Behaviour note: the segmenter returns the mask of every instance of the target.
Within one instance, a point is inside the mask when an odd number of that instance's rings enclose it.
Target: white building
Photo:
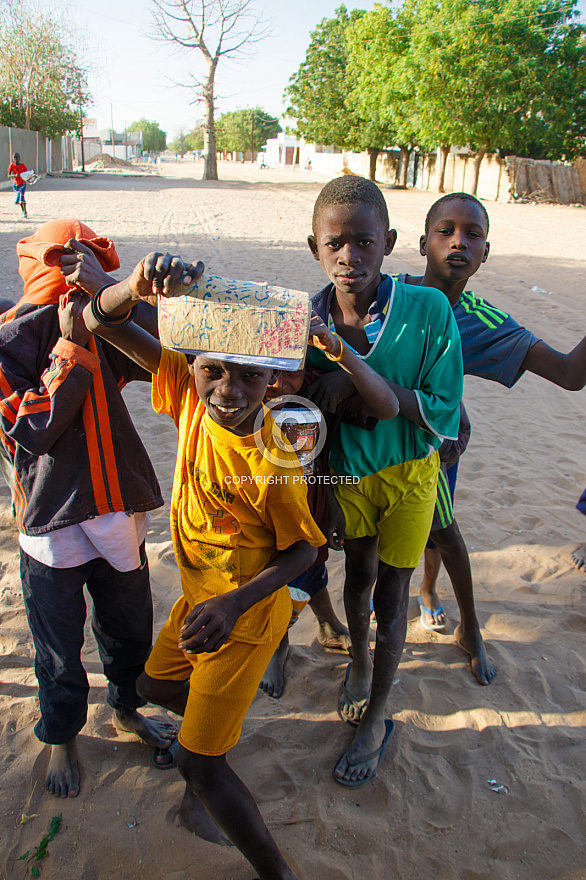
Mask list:
[[[350,151],[344,151],[340,148],[333,145],[320,145],[306,142],[291,135],[282,132],[275,138],[269,139],[257,157],[257,162],[268,166],[313,171],[333,177],[345,168],[357,174],[368,176],[369,167],[367,154]]]
[[[139,158],[142,154],[142,132],[128,131],[120,133],[114,132],[114,145],[112,145],[112,129],[105,129],[99,130],[97,126],[97,120],[93,118],[83,118],[84,157],[86,162],[98,154],[105,153],[120,159]],[[76,145],[76,163],[81,164],[81,146]]]

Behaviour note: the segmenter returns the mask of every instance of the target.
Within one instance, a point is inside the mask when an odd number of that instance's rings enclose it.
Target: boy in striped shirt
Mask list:
[[[445,294],[451,304],[461,338],[464,373],[492,380],[511,388],[526,371],[532,372],[568,390],[581,390],[586,383],[586,337],[569,353],[565,354],[554,349],[507,314],[477,296],[467,288],[470,279],[487,259],[490,247],[488,240],[489,220],[486,210],[480,201],[467,193],[451,193],[432,204],[425,221],[425,232],[420,241],[420,253],[428,259],[424,276],[398,276],[409,284],[437,288]],[[436,548],[426,548],[424,578],[421,589],[422,616],[434,628],[446,622],[436,590],[436,580],[441,560],[448,571],[460,609],[461,621],[455,632],[456,642],[470,655],[471,669],[480,684],[489,685],[497,672],[486,654],[474,606],[473,587],[468,551],[454,518],[445,528],[432,530],[430,537]],[[455,477],[451,482],[453,500]]]

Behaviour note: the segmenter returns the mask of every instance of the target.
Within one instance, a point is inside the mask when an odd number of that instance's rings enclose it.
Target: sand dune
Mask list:
[[[585,538],[586,519],[573,508],[586,482],[584,443],[586,395],[562,391],[528,375],[511,392],[478,379],[466,379],[465,399],[473,427],[472,441],[462,461],[456,499],[457,518],[470,549],[481,625],[499,675],[488,689],[476,685],[452,636],[458,611],[446,574],[442,575],[442,595],[451,623],[445,634],[422,631],[413,597],[405,652],[389,702],[396,729],[375,782],[351,792],[332,781],[332,768],[353,734],[336,716],[336,697],[347,660],[316,645],[314,617],[307,610],[293,630],[286,691],[279,702],[258,694],[230,762],[250,787],[278,843],[303,880],[582,880],[586,877],[584,747],[586,665],[583,652],[586,617],[583,602],[585,575],[570,567],[570,551]],[[0,878],[26,878],[27,864],[17,858],[38,846],[54,815],[63,813],[63,825],[40,866],[42,877],[64,880],[250,880],[255,874],[236,850],[203,843],[176,825],[175,812],[183,787],[177,772],[153,769],[148,748],[114,732],[96,647],[88,627],[84,657],[91,685],[88,722],[78,740],[83,765],[82,792],[77,799],[54,801],[42,789],[48,751],[32,735],[38,709],[33,650],[20,593],[17,534],[10,514],[8,492],[0,486],[0,803],[4,817],[0,838]],[[324,279],[305,244],[320,177],[222,164],[220,183],[198,181],[199,166],[187,160],[163,165],[161,178],[46,179],[30,191],[28,222],[20,220],[8,193],[0,201],[0,297],[19,298],[15,241],[52,217],[76,216],[115,240],[127,271],[151,248],[177,250],[189,258],[200,257],[216,273],[317,291]],[[577,207],[486,204],[491,216],[492,253],[473,288],[564,351],[576,345],[584,332],[586,210]],[[148,387],[136,384],[125,391],[127,402],[155,465],[166,500],[170,496],[176,440],[172,421],[151,411]],[[417,244],[432,194],[386,190],[390,211],[400,235],[396,251],[387,261],[388,270],[417,272],[422,266]],[[157,626],[161,625],[179,591],[166,508],[153,514],[148,543]],[[334,553],[330,562],[331,588],[340,612],[344,561]]]

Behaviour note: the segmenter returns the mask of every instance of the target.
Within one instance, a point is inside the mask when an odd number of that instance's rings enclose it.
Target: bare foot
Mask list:
[[[354,663],[350,663],[346,669],[345,679],[340,688],[338,707],[338,713],[341,719],[356,726],[359,724],[362,715],[369,701],[372,677],[372,662],[368,671],[363,677],[357,673]]]
[[[79,767],[76,746],[76,738],[67,743],[51,746],[51,754],[47,770],[47,775],[45,781],[45,786],[49,793],[56,797],[75,797],[79,794],[80,786]]]
[[[582,544],[575,549],[571,556],[571,560],[572,564],[575,568],[579,570],[586,571],[586,544]]]
[[[279,699],[282,695],[284,690],[285,680],[284,668],[288,653],[288,638],[286,635],[272,657],[264,674],[258,689],[263,690],[267,695],[275,699]]]
[[[180,823],[190,832],[203,839],[222,846],[234,846],[231,842],[215,823],[197,796],[196,796],[187,785],[185,792],[178,814]]]
[[[393,728],[392,720],[379,719],[371,724],[363,722],[358,729],[350,747],[339,760],[334,769],[334,778],[342,784],[358,786],[371,779],[376,775],[376,771]]]
[[[144,716],[135,710],[127,709],[116,709],[114,713],[114,725],[117,730],[123,732],[130,732],[135,734],[148,745],[154,748],[167,749],[177,734],[177,727],[169,721],[165,721]]]
[[[442,603],[435,588],[427,589],[422,585],[420,590],[422,603],[426,608],[435,613],[431,616],[423,609],[423,617],[427,625],[437,627],[446,625],[447,619],[445,612],[443,608],[438,614],[436,610],[442,608]]]
[[[476,630],[466,635],[463,631],[460,624],[455,631],[454,635],[456,643],[465,651],[470,655],[470,662],[471,672],[481,685],[489,685],[498,672],[489,659],[480,631]]]
[[[342,652],[347,652],[351,644],[351,640],[348,628],[339,621],[337,621],[338,626],[333,626],[329,621],[319,622],[319,631],[317,637],[318,643],[325,649],[329,651]]]

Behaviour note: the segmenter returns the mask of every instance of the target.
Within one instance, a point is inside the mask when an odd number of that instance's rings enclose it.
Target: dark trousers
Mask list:
[[[145,704],[136,692],[135,681],[142,671],[151,648],[153,617],[148,565],[144,544],[140,547],[141,567],[129,572],[119,572],[103,559],[99,558],[77,567],[65,569],[51,568],[30,557],[21,549],[21,578],[28,620],[36,650],[35,671],[38,682],[41,718],[34,728],[39,741],[51,744],[63,744],[74,738],[86,723],[89,685],[81,660],[86,614],[86,604],[83,589],[85,584],[93,600],[92,625],[104,671],[108,681],[108,703],[115,709],[135,709]]]

